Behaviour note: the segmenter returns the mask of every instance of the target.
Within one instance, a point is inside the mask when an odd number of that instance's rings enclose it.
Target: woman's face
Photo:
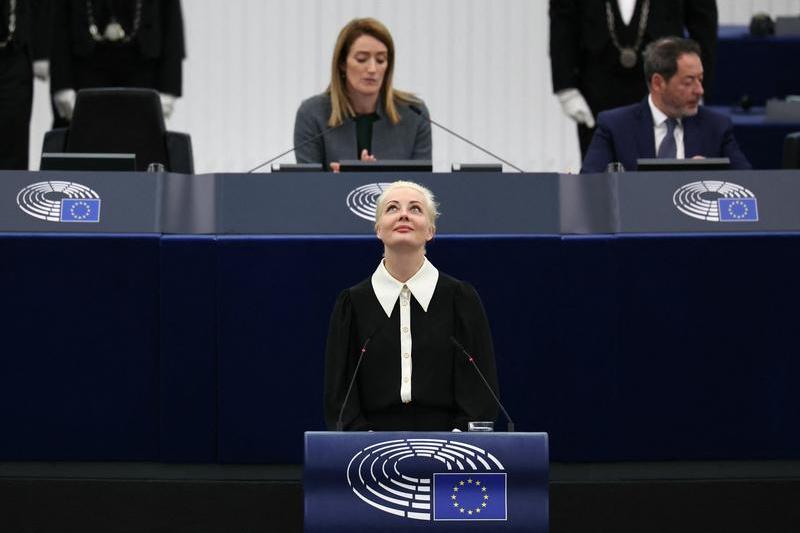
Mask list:
[[[376,234],[387,249],[399,250],[404,249],[423,249],[426,243],[434,237],[434,229],[430,222],[428,209],[423,194],[415,190],[404,187],[400,187],[389,192],[385,198],[383,209],[379,216],[376,226]]]
[[[365,96],[378,96],[383,85],[384,76],[388,67],[388,51],[386,45],[377,39],[369,35],[362,35],[355,40],[351,46],[343,67],[345,75],[347,92],[352,95]]]

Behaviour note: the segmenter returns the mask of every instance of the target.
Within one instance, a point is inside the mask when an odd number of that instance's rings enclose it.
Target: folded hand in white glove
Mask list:
[[[159,93],[160,98],[162,107],[163,114],[165,119],[169,119],[174,110],[175,100],[176,102],[176,97],[172,95],[164,93]]]
[[[563,112],[568,116],[580,124],[584,124],[591,129],[595,126],[595,120],[591,110],[588,105],[585,99],[578,89],[570,88],[555,93],[561,104]]]
[[[42,81],[47,81],[49,77],[49,60],[37,60],[33,62],[33,73],[36,78]]]
[[[75,105],[76,97],[76,93],[74,89],[63,89],[53,94],[53,100],[57,111],[60,117],[66,120],[71,120]]]

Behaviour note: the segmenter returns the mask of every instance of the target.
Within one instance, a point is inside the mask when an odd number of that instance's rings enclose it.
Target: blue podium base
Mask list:
[[[358,433],[306,432],[305,440],[304,491],[305,493],[305,532],[400,531],[434,530],[439,531],[462,531],[468,521],[471,530],[544,532],[548,530],[548,441],[546,433],[518,433],[376,432]]]

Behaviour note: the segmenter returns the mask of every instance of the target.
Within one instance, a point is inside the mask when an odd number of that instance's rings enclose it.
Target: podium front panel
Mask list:
[[[548,527],[548,442],[546,433],[355,432],[349,433],[307,432],[305,438],[304,486],[305,502],[305,532],[400,531],[463,531],[466,526],[472,531],[546,532]]]

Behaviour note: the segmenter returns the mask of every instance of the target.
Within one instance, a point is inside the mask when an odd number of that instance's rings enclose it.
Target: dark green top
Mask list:
[[[357,153],[355,159],[360,159],[362,151],[365,149],[371,154],[372,153],[371,144],[372,139],[373,123],[381,117],[376,113],[370,113],[372,114],[358,115],[354,118],[356,125],[357,149]]]

